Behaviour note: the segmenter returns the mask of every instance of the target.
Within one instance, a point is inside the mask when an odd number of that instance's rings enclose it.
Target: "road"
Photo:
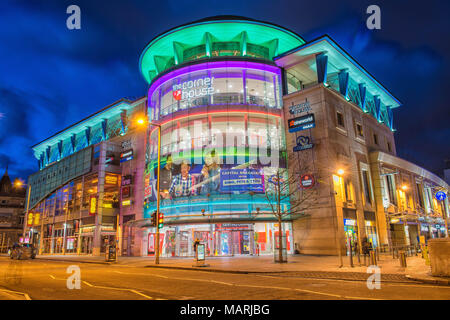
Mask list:
[[[412,282],[401,283],[382,281],[380,289],[369,290],[365,281],[355,281],[303,278],[294,275],[290,276],[269,274],[237,274],[168,269],[138,267],[119,265],[110,265],[79,263],[80,277],[80,289],[68,289],[67,280],[73,273],[67,273],[67,268],[72,264],[68,262],[40,260],[27,260],[23,261],[11,260],[6,257],[0,257],[0,300],[22,299],[27,300],[77,300],[81,299],[98,300],[226,300],[319,300],[330,299],[334,300],[377,299],[427,299],[450,300],[450,287],[429,285]]]

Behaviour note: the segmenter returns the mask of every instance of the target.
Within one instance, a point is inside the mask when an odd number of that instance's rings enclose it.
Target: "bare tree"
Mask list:
[[[265,198],[268,204],[268,208],[278,221],[278,225],[279,255],[278,262],[283,262],[283,258],[282,254],[283,250],[282,223],[286,218],[296,219],[306,215],[305,210],[310,209],[317,204],[318,194],[318,189],[314,185],[306,188],[301,186],[300,179],[302,175],[316,173],[314,169],[310,167],[310,162],[306,151],[302,156],[297,153],[289,155],[289,162],[290,166],[289,169],[277,167],[270,179],[269,186],[266,186],[265,194]],[[314,176],[316,182],[318,177]]]

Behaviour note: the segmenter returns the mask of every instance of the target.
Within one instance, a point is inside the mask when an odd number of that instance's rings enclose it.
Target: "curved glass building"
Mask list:
[[[303,44],[303,39],[288,30],[268,23],[235,17],[217,17],[199,21],[173,29],[157,37],[145,48],[140,60],[140,68],[144,78],[150,83],[148,94],[148,116],[150,121],[161,126],[161,200],[160,209],[164,216],[164,240],[165,254],[186,255],[190,253],[193,239],[197,238],[207,244],[206,250],[216,255],[224,255],[265,252],[267,247],[255,248],[253,239],[260,234],[271,238],[275,219],[265,198],[267,189],[273,187],[272,179],[278,168],[286,168],[286,147],[282,109],[281,71],[272,60],[274,56]],[[156,126],[149,126],[148,158],[145,175],[145,198],[144,217],[149,218],[156,209],[158,131]],[[285,231],[289,234],[290,226],[286,222]],[[289,201],[283,201],[282,206],[290,206]],[[149,244],[153,235],[150,231]]]

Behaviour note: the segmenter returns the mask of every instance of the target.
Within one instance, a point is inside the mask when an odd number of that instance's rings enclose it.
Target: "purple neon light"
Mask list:
[[[181,68],[164,75],[156,80],[150,87],[148,92],[148,96],[151,100],[152,93],[157,89],[163,84],[168,81],[179,76],[199,71],[215,69],[224,68],[231,68],[252,69],[274,73],[281,77],[281,73],[279,67],[261,63],[245,61],[218,61],[212,62],[208,62],[192,65]]]

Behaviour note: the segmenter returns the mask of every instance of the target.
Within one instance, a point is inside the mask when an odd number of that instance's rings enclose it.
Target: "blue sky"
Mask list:
[[[38,168],[30,147],[60,130],[123,97],[139,97],[145,95],[147,85],[139,73],[138,62],[141,51],[153,37],[172,27],[209,16],[220,15],[238,15],[274,23],[285,27],[310,40],[326,33],[332,37],[395,95],[404,105],[393,113],[398,156],[416,163],[438,174],[442,174],[445,159],[449,159],[450,113],[448,105],[450,32],[450,1],[427,1],[426,11],[422,1],[337,1],[333,0],[311,1],[291,0],[267,1],[263,0],[191,1],[99,1],[1,0],[0,5],[0,174],[8,162],[10,176],[25,178]],[[81,8],[81,30],[67,30],[66,25],[66,8],[74,3]],[[381,30],[367,30],[365,21],[367,17],[366,9],[372,3],[381,7]]]

